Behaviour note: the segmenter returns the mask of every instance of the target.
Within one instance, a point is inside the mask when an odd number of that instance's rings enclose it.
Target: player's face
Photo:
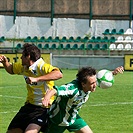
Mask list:
[[[30,65],[29,61],[30,63],[30,57],[28,56],[25,57],[23,53],[21,57],[22,61],[22,65],[25,66],[23,65],[29,66]]]
[[[90,76],[92,77],[88,76],[87,78],[87,82],[86,83],[82,83],[82,87],[84,91],[84,92],[88,92],[89,91],[94,92],[96,89],[96,82],[97,78],[96,80],[96,75]]]

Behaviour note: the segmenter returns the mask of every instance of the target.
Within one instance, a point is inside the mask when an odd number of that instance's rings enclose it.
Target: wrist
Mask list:
[[[5,66],[7,66],[9,64],[8,60],[3,61],[1,63]]]

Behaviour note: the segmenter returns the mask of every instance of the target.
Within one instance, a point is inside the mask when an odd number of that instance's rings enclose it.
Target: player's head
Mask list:
[[[28,62],[28,59],[33,62],[37,61],[41,56],[41,53],[39,48],[33,44],[29,44],[27,43],[23,45],[23,50],[21,60],[22,58],[22,64],[25,65],[26,65],[24,61],[23,63],[24,59],[27,59]]]
[[[96,69],[95,69],[91,67],[84,67],[80,69],[79,70],[76,76],[79,83],[79,85],[83,90],[84,92],[93,91],[91,92],[95,91],[96,87]]]

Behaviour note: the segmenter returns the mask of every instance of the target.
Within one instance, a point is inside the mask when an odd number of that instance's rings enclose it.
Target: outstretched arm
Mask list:
[[[57,94],[57,93],[56,89],[51,89],[53,90],[48,90],[44,97],[42,101],[43,106],[47,107],[53,103],[50,102],[50,98],[55,95]]]
[[[3,65],[5,69],[9,74],[13,74],[12,66],[13,65],[9,63],[7,58],[5,57],[7,56],[1,55],[0,57],[0,61]]]
[[[124,70],[123,66],[119,66],[121,67],[117,67],[113,72],[112,70],[113,75],[118,75],[116,74],[121,73],[122,74]]]

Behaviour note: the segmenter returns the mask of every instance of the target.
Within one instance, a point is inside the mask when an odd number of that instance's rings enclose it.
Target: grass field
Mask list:
[[[80,115],[89,125],[93,131],[95,133],[133,133],[133,72],[127,72],[127,71],[120,75],[115,76],[115,83],[112,88],[108,89],[101,89],[97,87],[97,91],[93,93],[92,92],[88,101],[82,108],[80,111]],[[26,95],[27,91],[25,87],[25,82],[23,78],[23,76],[14,75],[10,75],[6,73],[4,69],[0,69],[0,133],[6,133],[6,130],[11,120],[19,109],[24,103],[26,98]],[[55,81],[56,85],[60,85],[70,81],[75,78],[75,74],[77,73],[77,70],[63,70],[64,77],[56,82]],[[67,131],[64,133],[68,133]]]

